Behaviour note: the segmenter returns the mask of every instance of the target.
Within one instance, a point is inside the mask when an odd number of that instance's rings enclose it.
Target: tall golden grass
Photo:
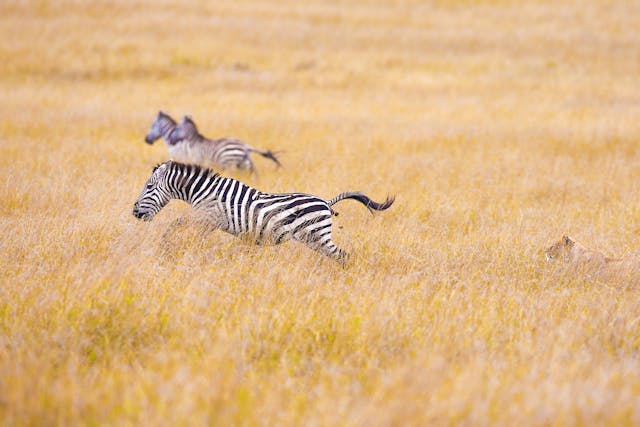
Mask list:
[[[640,3],[616,1],[281,1],[151,2],[51,2],[27,0],[0,4],[0,425],[344,425],[638,425],[640,421],[640,295],[632,276],[607,281],[572,274],[544,262],[543,248],[566,232],[614,257],[640,253]],[[236,136],[259,148],[283,150],[284,170],[275,170],[270,162],[256,158],[259,175],[233,175],[266,192],[303,191],[329,198],[344,190],[361,190],[376,200],[397,194],[393,208],[371,217],[360,204],[346,201],[336,206],[335,242],[353,254],[348,269],[294,242],[275,247],[254,247],[220,232],[204,238],[191,228],[165,242],[161,237],[173,220],[189,211],[187,206],[174,201],[150,223],[138,222],[130,211],[153,165],[167,158],[162,141],[149,148],[142,140],[159,108],[176,116],[191,114],[207,137]]]

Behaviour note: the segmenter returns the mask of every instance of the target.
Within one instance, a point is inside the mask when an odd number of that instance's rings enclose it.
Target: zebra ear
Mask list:
[[[168,166],[173,163],[173,160],[171,159],[169,160],[168,160],[163,163],[157,164],[153,169],[152,173],[154,173],[159,169],[166,169],[167,167]]]

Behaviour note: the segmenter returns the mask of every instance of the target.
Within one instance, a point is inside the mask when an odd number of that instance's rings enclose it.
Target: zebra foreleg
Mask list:
[[[163,245],[169,244],[171,239],[184,231],[189,227],[194,227],[198,229],[200,236],[205,237],[215,230],[219,228],[219,224],[216,223],[208,218],[201,216],[192,217],[186,216],[175,219],[163,234],[162,239]]]
[[[167,228],[163,234],[158,248],[162,257],[173,261],[178,254],[176,250],[179,240],[178,236],[182,234],[186,229],[188,225],[192,222],[192,218],[188,217],[181,217],[174,220]]]
[[[174,233],[176,230],[183,229],[191,222],[193,221],[193,218],[185,217],[181,217],[176,219],[168,226],[167,230],[163,233],[162,238],[163,242],[167,241]]]

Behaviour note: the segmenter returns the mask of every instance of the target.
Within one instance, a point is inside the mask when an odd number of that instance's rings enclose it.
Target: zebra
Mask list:
[[[145,142],[151,145],[158,139],[162,137],[167,144],[170,154],[173,155],[172,150],[174,147],[169,141],[169,136],[176,126],[176,121],[169,115],[163,111],[159,111],[154,122],[152,124],[145,138]]]
[[[212,229],[218,228],[226,232],[259,245],[264,244],[279,244],[290,239],[300,241],[315,250],[337,261],[344,266],[348,260],[349,254],[338,247],[331,239],[332,216],[338,214],[330,207],[344,199],[353,199],[359,201],[371,212],[385,210],[393,204],[395,197],[387,197],[383,203],[375,202],[361,192],[351,191],[342,193],[329,201],[309,194],[299,193],[289,193],[275,194],[264,193],[235,179],[223,176],[208,168],[193,164],[184,164],[170,160],[156,166],[135,203],[132,212],[136,218],[150,222],[158,212],[173,199],[183,200],[188,203],[205,217]]]
[[[166,137],[167,145],[172,158],[176,160],[199,164],[204,166],[208,165],[218,167],[222,169],[231,169],[248,170],[251,174],[255,169],[249,153],[257,153],[275,162],[278,167],[283,166],[272,151],[262,151],[252,147],[236,138],[229,138],[209,139],[200,134],[194,121],[188,116],[184,116],[181,122],[172,129]]]

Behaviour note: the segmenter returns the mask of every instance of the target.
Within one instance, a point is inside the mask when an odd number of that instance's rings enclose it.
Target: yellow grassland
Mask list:
[[[640,3],[629,1],[301,1],[121,2],[9,1],[0,4],[0,424],[9,426],[92,425],[134,426],[256,425],[362,426],[421,425],[640,425],[640,289],[631,275],[602,279],[545,264],[543,249],[566,233],[612,256],[637,256],[640,244]],[[335,242],[353,254],[347,269],[293,241],[276,247],[255,247],[218,231],[203,239],[193,227],[162,240],[173,219],[190,212],[187,205],[173,201],[150,223],[137,222],[130,210],[153,166],[168,157],[163,141],[148,147],[142,140],[159,108],[177,117],[190,113],[206,136],[236,136],[257,147],[282,151],[283,169],[256,157],[257,175],[230,174],[266,192],[303,191],[330,198],[345,190],[361,190],[377,201],[396,193],[393,208],[373,216],[353,200],[336,204]]]

